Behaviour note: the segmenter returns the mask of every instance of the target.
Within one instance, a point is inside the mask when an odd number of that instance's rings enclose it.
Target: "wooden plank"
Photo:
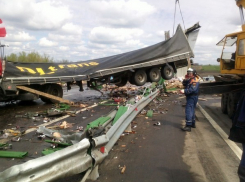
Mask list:
[[[39,95],[55,100],[60,102],[65,103],[72,105],[75,105],[73,104],[75,103],[70,101],[56,96],[43,92],[30,88],[23,86],[16,86],[17,88],[23,90]]]

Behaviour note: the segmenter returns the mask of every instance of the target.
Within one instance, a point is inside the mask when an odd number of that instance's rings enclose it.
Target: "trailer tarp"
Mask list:
[[[148,62],[157,59],[162,58],[173,57],[188,53],[189,57],[193,57],[194,56],[187,39],[185,34],[182,29],[180,25],[177,28],[175,35],[171,38],[151,46],[129,52],[107,57],[96,59],[84,61],[75,62],[67,63],[33,63],[11,62],[6,62],[4,77],[37,77],[41,78],[46,77],[54,77],[71,76],[79,78],[83,75],[90,75],[101,70],[106,69],[116,68],[125,66]]]

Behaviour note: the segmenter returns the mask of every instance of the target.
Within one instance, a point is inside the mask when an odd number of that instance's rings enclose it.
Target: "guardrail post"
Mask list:
[[[98,166],[97,164],[93,169],[91,173],[89,175],[87,179],[95,180],[99,177]]]

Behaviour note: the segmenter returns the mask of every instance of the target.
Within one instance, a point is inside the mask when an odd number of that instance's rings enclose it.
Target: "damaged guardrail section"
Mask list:
[[[156,97],[160,91],[155,86],[150,88],[145,88],[144,92],[140,98],[131,100],[126,106],[122,106],[123,111],[118,117],[117,113],[120,113],[120,108],[109,113],[106,118],[110,118],[99,127],[105,129],[103,133],[93,136],[89,139],[86,138],[77,143],[73,145],[45,156],[35,159],[34,159],[22,164],[14,166],[0,173],[0,181],[2,182],[25,181],[23,182],[34,181],[51,181],[59,179],[63,177],[71,176],[78,173],[86,172],[82,180],[84,182],[87,178],[95,180],[99,177],[98,170],[98,166],[104,159],[117,141],[121,135],[130,124],[140,111]]]
[[[94,147],[92,149],[92,157],[93,157],[95,161],[94,166],[89,176],[88,177],[89,179],[96,180],[99,176],[98,170],[98,166],[104,159],[117,141],[121,135],[130,124],[140,111],[147,105],[158,95],[159,91],[157,88],[156,90],[146,97],[144,97],[135,104],[130,106],[129,107],[126,113],[123,114],[113,126],[108,126],[111,127],[106,134],[95,138],[93,138],[93,143]]]
[[[92,166],[92,160],[91,156],[87,154],[87,152],[90,146],[90,143],[88,139],[84,139],[78,143],[56,152],[36,159],[31,160],[23,164],[17,165],[10,168],[0,173],[0,182],[8,182],[19,181],[23,182],[34,181],[50,181],[61,178],[66,176],[70,176],[74,174],[78,174],[87,170]]]

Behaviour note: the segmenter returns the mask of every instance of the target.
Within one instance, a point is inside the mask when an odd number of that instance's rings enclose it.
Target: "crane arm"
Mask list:
[[[236,0],[236,3],[238,7],[243,6],[241,7],[245,8],[245,0]]]
[[[241,22],[242,26],[242,30],[245,31],[245,21],[243,12],[243,8],[245,8],[245,0],[235,0],[238,7],[239,7]]]

